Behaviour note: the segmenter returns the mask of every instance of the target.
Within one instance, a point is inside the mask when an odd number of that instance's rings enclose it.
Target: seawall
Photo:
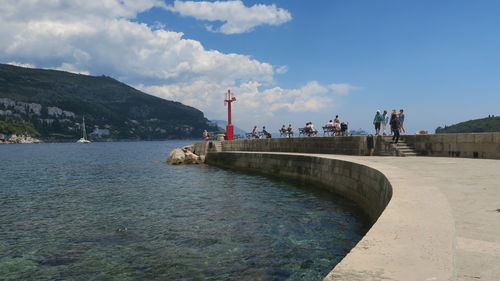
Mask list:
[[[459,133],[455,134],[440,134],[418,135],[407,135],[403,137],[408,144],[412,145],[419,154],[425,156],[452,157],[473,158],[496,159],[500,159],[500,133]]]
[[[226,141],[222,141],[222,151],[255,151],[278,152],[312,153],[325,153],[332,154],[355,155],[365,155],[367,152],[367,136],[351,136],[349,137],[312,137],[290,138],[251,139],[244,140]]]
[[[360,204],[370,218],[373,224],[369,231],[358,244],[328,275],[324,280],[453,280],[454,272],[453,261],[454,225],[449,205],[443,195],[432,185],[426,185],[422,179],[409,172],[399,168],[377,163],[371,163],[357,157],[319,154],[251,152],[219,152],[207,154],[206,164],[239,169],[292,178],[312,183],[349,198]],[[373,159],[379,157],[367,157]],[[382,157],[386,159],[393,157]]]
[[[302,155],[282,154],[248,153],[209,153],[206,159],[206,164],[235,169],[239,169],[277,176],[300,180],[315,184],[320,187],[341,195],[358,203],[369,217],[372,223],[376,221],[389,202],[392,196],[392,188],[388,180],[383,174],[376,170],[353,162]]]
[[[308,153],[315,153],[349,155],[355,155],[359,156],[368,155],[368,136],[347,136],[345,137],[313,137],[291,138],[259,139],[227,141],[221,142],[221,151],[254,151],[277,152]],[[472,134],[440,134],[418,135],[403,135],[402,139],[412,146],[419,155],[426,156],[470,158],[500,159],[500,133],[474,133]],[[379,137],[374,137],[374,148],[373,155],[384,156],[399,156],[396,146],[390,143],[390,138]]]

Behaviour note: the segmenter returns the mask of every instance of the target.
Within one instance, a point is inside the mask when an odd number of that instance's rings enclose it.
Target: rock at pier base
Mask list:
[[[188,151],[186,152],[185,153],[185,164],[198,164],[199,158],[199,156],[189,151]]]
[[[178,148],[179,149],[174,149],[169,155],[168,160],[167,158],[167,163],[172,165],[176,165],[183,164],[185,160],[185,154],[183,150]]]
[[[194,146],[187,146],[181,149],[179,148],[173,150],[169,155],[168,160],[167,158],[167,163],[172,165],[189,164],[200,164],[204,163],[205,157],[203,156],[199,156],[194,153],[193,154],[194,148]]]

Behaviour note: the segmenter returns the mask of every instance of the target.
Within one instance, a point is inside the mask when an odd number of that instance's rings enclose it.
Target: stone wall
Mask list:
[[[309,153],[336,154],[345,155],[356,155],[360,156],[368,154],[367,140],[367,136],[350,136],[348,137],[313,137],[291,138],[258,139],[227,141],[221,142],[222,146],[222,151],[247,151]],[[471,133],[469,134],[439,134],[417,135],[404,135],[401,139],[405,141],[414,148],[419,155],[426,156],[453,157],[477,158],[500,159],[500,133]],[[379,136],[374,138],[374,143],[375,147],[373,155],[380,156],[399,156],[397,149],[390,142]]]
[[[358,203],[374,223],[385,208],[392,196],[392,188],[386,177],[380,172],[372,168],[356,163],[338,160],[307,156],[295,155],[235,152],[221,152],[219,153],[208,153],[206,159],[207,164],[235,169],[239,169],[257,172],[271,175],[297,179],[315,184],[319,187],[324,188],[350,199]]]
[[[314,153],[340,154],[347,155],[365,155],[367,152],[366,136],[352,136],[348,137],[313,137],[291,138],[252,139],[246,140],[224,141],[222,143],[222,151],[255,151],[278,152]]]
[[[417,152],[421,155],[426,156],[453,157],[476,158],[500,159],[500,133],[470,133],[466,134],[440,134],[418,135],[405,135],[404,140],[409,144],[414,147]]]
[[[370,218],[373,225],[363,238],[322,281],[409,280],[454,280],[454,256],[455,226],[449,204],[446,198],[433,183],[433,180],[397,166],[389,165],[370,157],[358,157],[354,156],[299,154],[258,152],[218,152],[207,154],[206,163],[227,168],[245,170],[277,176],[281,176],[308,182],[319,188],[323,188],[342,195],[358,203]]]

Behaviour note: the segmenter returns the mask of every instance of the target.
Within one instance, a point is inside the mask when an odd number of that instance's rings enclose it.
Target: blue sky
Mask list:
[[[334,0],[314,1],[293,0],[221,2],[211,1],[161,1],[157,0],[127,1],[110,0],[106,2],[89,0],[70,4],[9,0],[0,10],[0,31],[5,35],[0,41],[0,62],[36,67],[53,68],[95,75],[109,75],[151,94],[185,103],[203,110],[209,119],[225,119],[225,109],[222,102],[224,91],[231,87],[238,99],[234,106],[236,126],[249,130],[253,124],[277,130],[282,124],[292,123],[296,128],[312,120],[318,128],[337,114],[352,127],[372,131],[371,121],[376,109],[405,109],[407,131],[428,130],[433,132],[436,127],[491,115],[500,115],[500,35],[500,1],[440,1],[424,0],[338,1]]]

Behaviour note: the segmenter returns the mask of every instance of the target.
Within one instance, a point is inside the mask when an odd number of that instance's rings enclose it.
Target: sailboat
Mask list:
[[[76,142],[79,143],[89,143],[92,141],[87,140],[87,136],[85,126],[85,120],[83,116],[82,131],[82,138],[81,138]]]

